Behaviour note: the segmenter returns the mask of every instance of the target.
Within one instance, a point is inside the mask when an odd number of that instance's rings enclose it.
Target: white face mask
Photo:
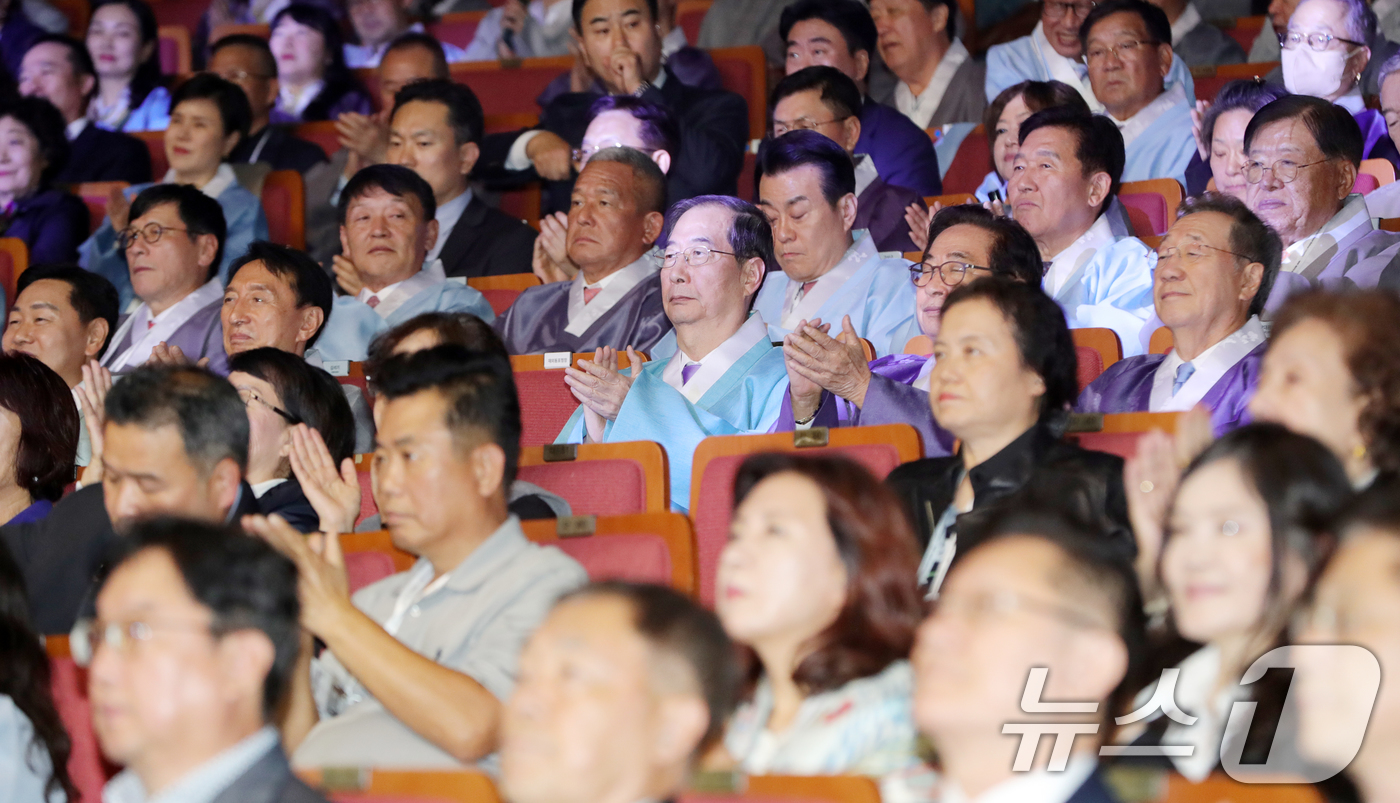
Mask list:
[[[1355,79],[1347,73],[1347,63],[1350,51],[1331,50],[1315,51],[1304,44],[1290,50],[1283,50],[1281,55],[1285,86],[1291,93],[1328,99],[1335,95],[1343,94],[1350,89]]]

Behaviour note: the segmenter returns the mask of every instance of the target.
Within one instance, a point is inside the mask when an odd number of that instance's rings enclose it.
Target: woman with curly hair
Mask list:
[[[59,803],[78,800],[79,795],[67,772],[71,741],[58,714],[50,692],[50,664],[41,640],[30,623],[27,595],[20,570],[6,549],[0,547],[0,799],[12,803]]]
[[[1385,289],[1337,293],[1317,291],[1291,297],[1275,318],[1256,393],[1248,408],[1255,420],[1275,422],[1320,441],[1337,456],[1357,490],[1371,486],[1379,474],[1400,474],[1400,356],[1394,345],[1400,342],[1400,297]]]

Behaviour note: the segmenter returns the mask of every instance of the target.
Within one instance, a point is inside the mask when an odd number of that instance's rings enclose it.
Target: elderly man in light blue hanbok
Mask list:
[[[985,92],[989,103],[1008,87],[1029,80],[1040,81],[1057,80],[1076,88],[1094,112],[1102,111],[1104,107],[1096,96],[1089,79],[1088,70],[1083,60],[1083,45],[1079,38],[1080,25],[1096,4],[1087,0],[1050,0],[1043,4],[1041,19],[1030,35],[991,48],[987,51],[986,62]],[[1180,58],[1174,56],[1166,82],[1168,86],[1180,85],[1188,99],[1194,104],[1194,84],[1188,68]]]
[[[1152,270],[1157,254],[1121,229],[1111,204],[1123,162],[1122,137],[1109,119],[1055,107],[1034,114],[1022,124],[1020,149],[1008,188],[1010,205],[1016,218],[1035,240],[1044,261],[1043,289],[1061,305],[1070,328],[1108,327],[1118,334],[1126,357],[1146,351],[1144,327],[1152,312]]]
[[[556,440],[560,443],[650,441],[660,442],[668,455],[672,508],[683,512],[689,509],[692,457],[697,446],[705,437],[766,432],[776,421],[786,395],[787,377],[782,350],[773,346],[762,314],[750,311],[751,302],[773,262],[771,231],[762,214],[750,204],[727,196],[702,196],[677,203],[668,213],[661,241],[666,244],[661,273],[663,306],[674,328],[666,337],[672,356],[639,366],[640,355],[628,348],[634,365],[627,375],[617,371],[616,352],[610,348],[599,349],[595,359],[566,370],[566,381],[581,403]]]
[[[469,312],[490,323],[495,316],[481,293],[463,284],[445,281],[441,261],[424,262],[439,232],[435,214],[435,203],[430,185],[410,169],[388,164],[368,167],[356,174],[343,190],[340,201],[341,237],[344,256],[336,256],[336,270],[343,284],[363,283],[354,294],[338,297],[317,345],[322,360],[364,360],[374,336],[425,312]]]
[[[1170,24],[1163,10],[1143,0],[1110,0],[1095,7],[1081,28],[1089,79],[1097,99],[1104,105],[1104,113],[1118,126],[1126,147],[1122,181],[1172,178],[1185,185],[1185,170],[1197,148],[1190,117],[1193,101],[1181,83],[1166,84],[1174,61]]]
[[[851,157],[832,140],[813,131],[796,130],[764,143],[758,155],[759,205],[772,225],[776,256],[782,271],[769,277],[756,299],[755,308],[768,321],[771,339],[779,342],[803,320],[839,321],[849,315],[856,332],[869,341],[880,355],[902,352],[909,339],[921,334],[914,313],[915,291],[908,277],[909,263],[901,257],[881,255],[867,230],[851,230],[858,212],[855,172]]]

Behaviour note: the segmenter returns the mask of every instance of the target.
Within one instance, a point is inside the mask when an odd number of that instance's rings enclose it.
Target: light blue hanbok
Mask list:
[[[1191,123],[1191,111],[1194,104],[1172,87],[1154,102],[1169,106],[1160,115],[1152,117],[1145,127],[1125,148],[1125,163],[1121,181],[1128,182],[1171,177],[1185,186],[1185,171],[1197,149]],[[1154,111],[1150,106],[1138,114],[1150,114]],[[1169,214],[1174,214],[1176,210],[1169,210]],[[1125,125],[1134,125],[1131,120]]]
[[[632,384],[615,420],[606,424],[604,442],[649,441],[659,442],[665,449],[669,463],[672,510],[689,512],[693,455],[698,443],[709,436],[767,433],[780,414],[787,391],[788,379],[782,351],[764,340],[749,348],[694,404],[661,378],[670,361],[658,358],[647,363]],[[556,443],[582,443],[585,437],[584,407],[580,406],[557,437]],[[675,354],[675,332],[665,336]]]
[[[1125,357],[1144,353],[1143,328],[1154,313],[1152,272],[1158,255],[1137,238],[1125,237],[1101,245],[1077,267],[1052,295],[1064,311],[1070,329],[1099,327],[1113,329],[1119,336]]]
[[[776,271],[768,275],[755,300],[754,308],[768,321],[771,339],[778,343],[802,320],[820,319],[824,323],[832,323],[834,333],[841,330],[843,316],[850,315],[855,332],[871,342],[879,356],[902,352],[909,339],[921,334],[915,313],[916,291],[910,279],[909,262],[900,257],[888,258],[879,254],[867,230],[856,230],[854,242],[839,264],[819,280],[817,285],[784,316],[784,308],[789,297],[796,289],[784,273]],[[833,282],[835,287],[823,287],[828,282]]]
[[[985,89],[989,103],[1004,89],[1024,81],[1060,80],[1079,90],[1094,111],[1103,109],[1094,97],[1087,75],[1087,69],[1082,62],[1071,62],[1054,51],[1043,36],[1041,22],[1036,27],[1031,34],[991,48],[987,51]],[[1183,83],[1189,103],[1194,104],[1194,84],[1189,70],[1180,57],[1175,55],[1165,82],[1168,88],[1178,83]]]
[[[323,360],[342,360],[361,361],[366,358],[369,345],[375,336],[418,315],[429,312],[464,312],[474,314],[488,323],[494,321],[495,316],[484,296],[478,291],[462,283],[439,281],[418,292],[387,316],[380,316],[377,311],[352,296],[336,297],[331,315],[315,345]]]

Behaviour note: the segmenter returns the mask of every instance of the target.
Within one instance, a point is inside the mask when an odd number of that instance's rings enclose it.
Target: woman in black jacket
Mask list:
[[[934,594],[961,544],[964,549],[977,538],[980,523],[1012,496],[1048,499],[1106,518],[1127,555],[1134,552],[1122,483],[1123,460],[1115,456],[1085,450],[1061,440],[1065,420],[1078,392],[1075,348],[1060,307],[1038,287],[995,277],[955,288],[944,305],[942,326],[933,349],[937,361],[930,375],[930,404],[935,420],[962,443],[956,456],[914,461],[895,470],[886,482],[907,502],[923,552],[919,581]]]

